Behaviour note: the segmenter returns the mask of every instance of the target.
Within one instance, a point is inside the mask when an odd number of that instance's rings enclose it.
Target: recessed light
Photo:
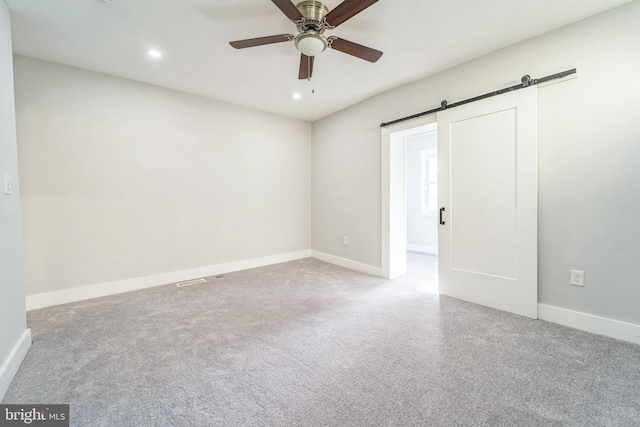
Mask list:
[[[293,96],[294,99],[299,99],[301,98],[301,94],[299,93],[294,93]]]
[[[147,52],[150,57],[155,58],[160,58],[162,57],[162,53],[156,50],[151,49]]]

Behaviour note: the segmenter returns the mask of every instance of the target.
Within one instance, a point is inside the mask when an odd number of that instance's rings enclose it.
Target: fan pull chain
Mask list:
[[[312,89],[311,93],[314,94],[315,94],[314,83],[312,80],[312,71],[311,58],[309,55],[307,58],[308,65],[307,63],[308,76],[307,80],[310,82],[311,82]]]

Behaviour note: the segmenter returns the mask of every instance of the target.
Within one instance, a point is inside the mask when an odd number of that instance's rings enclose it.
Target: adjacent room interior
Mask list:
[[[438,215],[440,207],[438,203],[437,134],[436,129],[430,130],[426,127],[415,127],[410,135],[405,136],[405,187],[406,201],[404,205],[406,210],[406,276],[415,280],[421,281],[432,292],[437,293],[438,240]]]
[[[0,404],[69,404],[71,425],[637,425],[640,421],[640,290],[635,272],[640,254],[640,229],[637,225],[640,145],[636,123],[640,113],[640,0],[544,1],[535,7],[497,2],[356,1],[294,2],[286,0],[152,2],[0,0],[0,268]]]

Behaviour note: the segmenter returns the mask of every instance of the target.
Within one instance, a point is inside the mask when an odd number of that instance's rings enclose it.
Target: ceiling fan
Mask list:
[[[283,34],[235,41],[229,42],[232,47],[239,49],[283,42],[294,41],[295,46],[301,53],[299,73],[299,79],[311,79],[313,70],[314,57],[318,54],[329,48],[375,63],[382,56],[383,52],[334,36],[325,37],[324,32],[335,28],[378,1],[379,0],[345,0],[331,11],[323,3],[313,0],[307,0],[294,5],[291,0],[271,0],[296,26],[299,34],[295,36],[291,34]]]

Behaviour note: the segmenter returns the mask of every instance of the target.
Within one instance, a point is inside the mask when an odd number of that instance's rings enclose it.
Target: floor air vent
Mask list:
[[[176,286],[179,287],[184,287],[197,284],[204,283],[207,281],[203,278],[198,278],[200,279],[195,279],[177,283]]]

